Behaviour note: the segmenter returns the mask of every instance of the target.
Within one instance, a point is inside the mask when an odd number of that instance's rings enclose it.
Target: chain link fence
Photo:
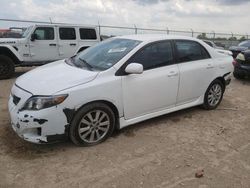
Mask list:
[[[214,31],[208,32],[197,31],[192,29],[186,30],[176,30],[171,28],[171,29],[167,27],[163,29],[149,28],[144,28],[138,27],[135,25],[131,26],[133,27],[117,26],[103,25],[97,24],[99,25],[91,25],[99,28],[99,33],[104,39],[110,37],[116,36],[118,35],[139,34],[160,34],[177,35],[181,35],[194,37],[205,40],[209,40],[213,41],[217,46],[225,47],[223,48],[227,49],[231,46],[236,45],[242,41],[246,40],[249,38],[248,34],[229,33],[219,33]],[[4,22],[13,22],[13,24],[18,23],[33,24],[57,24],[78,25],[84,25],[82,24],[57,23],[50,21],[51,22],[41,21],[25,20],[7,19],[0,19],[0,28],[1,26],[1,21]]]

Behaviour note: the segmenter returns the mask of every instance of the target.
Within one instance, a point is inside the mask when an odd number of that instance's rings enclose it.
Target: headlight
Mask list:
[[[66,94],[62,95],[48,96],[34,96],[28,99],[21,110],[40,110],[46,108],[48,108],[57,105],[61,103],[66,99],[68,95]]]

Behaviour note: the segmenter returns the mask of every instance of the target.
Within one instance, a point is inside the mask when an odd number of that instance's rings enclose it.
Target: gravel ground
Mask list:
[[[136,187],[196,187],[201,188],[214,187],[250,187],[250,87],[250,81],[240,81],[234,79],[226,91],[223,101],[217,110],[206,111],[198,107],[184,110],[156,118],[137,124],[116,132],[112,137],[105,142],[93,147],[84,148],[75,146],[70,142],[46,145],[34,145],[21,140],[12,130],[8,113],[7,102],[11,86],[16,79],[0,81],[0,187],[66,187]],[[19,68],[16,77],[31,68]],[[195,173],[203,171],[204,176],[200,178],[195,177]]]

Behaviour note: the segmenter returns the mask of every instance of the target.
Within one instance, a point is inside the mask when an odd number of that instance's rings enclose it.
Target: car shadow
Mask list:
[[[201,107],[197,106],[195,107],[193,107],[186,109],[181,110],[167,114],[162,115],[154,118],[137,123],[124,128],[120,130],[116,130],[111,137],[116,138],[122,135],[129,137],[131,137],[136,136],[136,132],[153,126],[160,126],[163,124],[169,126],[171,121],[171,125],[175,125],[174,124],[179,122],[183,119],[192,119],[194,114],[199,111],[202,111]]]
[[[4,129],[1,136],[0,141],[3,147],[2,152],[3,153],[12,157],[12,158],[30,160],[46,156],[57,155],[68,150],[76,150],[77,148],[69,139],[62,142],[53,143],[49,144],[33,144],[23,140],[17,136],[17,135],[12,129],[9,122],[5,122]],[[192,118],[195,112],[202,110],[198,107],[194,107],[192,108],[186,109],[175,112],[157,117],[129,126],[120,130],[116,130],[112,135],[111,138],[115,139],[119,139],[120,136],[132,137],[136,136],[136,132],[140,131],[149,127],[156,126],[162,126],[162,124],[170,126],[167,122],[172,122],[171,124],[173,127],[173,123],[177,123],[183,119],[181,118]],[[107,144],[111,144],[109,143],[115,141],[111,139]],[[79,147],[79,149],[86,149],[86,147]],[[91,150],[92,147],[87,147]],[[99,146],[93,146],[95,148]]]

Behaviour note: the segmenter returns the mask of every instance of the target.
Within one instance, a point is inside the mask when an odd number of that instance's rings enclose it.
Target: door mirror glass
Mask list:
[[[131,63],[126,67],[125,72],[129,74],[139,74],[143,73],[143,65],[138,63]]]
[[[31,39],[29,40],[34,41],[37,39],[37,34],[35,33],[34,32],[31,36]]]

